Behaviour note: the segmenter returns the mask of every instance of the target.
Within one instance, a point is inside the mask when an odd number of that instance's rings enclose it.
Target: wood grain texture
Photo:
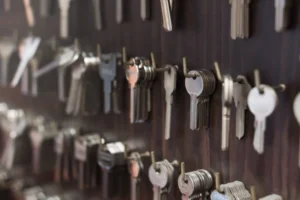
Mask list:
[[[253,117],[250,113],[246,113],[246,131],[245,136],[240,142],[235,136],[235,107],[232,111],[229,151],[221,152],[221,87],[219,83],[211,101],[210,129],[206,130],[194,131],[189,131],[189,97],[184,86],[184,80],[181,67],[172,115],[171,138],[168,142],[163,139],[165,102],[164,103],[163,74],[158,74],[153,86],[152,100],[153,104],[150,121],[143,124],[129,125],[129,89],[122,98],[126,106],[125,111],[120,115],[109,114],[105,115],[101,113],[95,117],[79,117],[74,119],[64,115],[64,105],[58,102],[56,92],[47,90],[47,84],[55,85],[55,73],[42,84],[41,95],[37,98],[20,96],[18,89],[0,89],[0,99],[8,101],[18,107],[22,107],[54,118],[61,123],[78,122],[87,130],[102,132],[106,137],[126,141],[131,148],[142,150],[155,150],[158,160],[164,158],[186,162],[186,171],[204,168],[220,172],[224,182],[239,180],[244,182],[248,186],[255,185],[259,197],[272,193],[277,193],[281,195],[287,200],[300,200],[300,174],[297,165],[299,138],[300,129],[293,115],[292,108],[293,99],[300,89],[299,53],[300,47],[300,2],[296,0],[293,3],[291,29],[282,33],[276,33],[274,29],[274,0],[253,0],[251,4],[250,39],[234,41],[230,39],[230,6],[226,0],[186,0],[178,1],[178,12],[177,29],[170,33],[165,32],[162,28],[160,4],[159,0],[152,0],[151,20],[145,22],[140,19],[139,0],[126,0],[125,22],[119,26],[115,21],[115,0],[103,0],[103,9],[104,31],[100,32],[95,31],[92,3],[84,0],[77,0],[72,2],[70,17],[70,30],[71,36],[79,38],[84,49],[96,50],[96,43],[100,43],[104,52],[111,52],[120,51],[122,46],[126,46],[129,56],[149,56],[150,52],[155,52],[157,62],[160,67],[166,64],[177,64],[181,66],[182,57],[187,56],[189,69],[213,69],[213,62],[218,61],[224,74],[228,73],[235,77],[240,74],[246,75],[253,85],[253,69],[260,69],[262,82],[271,85],[282,83],[287,84],[287,91],[279,94],[279,104],[273,115],[268,118],[266,136],[265,153],[260,156],[254,150],[252,145],[253,137]],[[28,32],[25,17],[25,13],[21,1],[13,0],[12,13],[0,13],[1,35],[8,34],[16,27],[23,36]],[[59,33],[59,12],[56,6],[50,18],[42,19],[38,16],[39,0],[32,0],[37,19],[37,25],[32,31],[46,39]],[[152,199],[152,189],[147,177],[146,170],[142,186],[142,199],[147,200]],[[180,199],[180,195],[175,184],[169,199]],[[12,58],[10,74],[14,71],[18,59],[16,55]]]

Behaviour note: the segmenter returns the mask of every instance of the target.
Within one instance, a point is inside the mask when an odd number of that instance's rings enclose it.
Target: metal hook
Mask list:
[[[188,74],[187,62],[187,58],[185,57],[183,57],[183,72],[185,77],[188,78],[196,78],[197,76],[196,75],[192,75]]]
[[[220,82],[223,82],[224,80],[219,66],[218,62],[215,61],[214,64],[217,77]]]
[[[124,144],[124,158],[127,159],[128,157],[128,145],[126,144]]]
[[[220,185],[220,174],[221,173],[217,172],[215,174],[215,186],[217,191],[220,192],[221,192]]]
[[[182,179],[184,182],[188,182],[187,181],[185,174],[185,163],[183,162],[181,162],[181,173]]]
[[[152,154],[148,151],[145,152],[140,154],[140,157],[150,157],[151,155]]]
[[[251,200],[257,200],[256,194],[256,190],[254,186],[251,186]]]
[[[159,169],[156,162],[155,157],[154,151],[152,151],[151,154],[151,160],[155,170],[156,171],[157,171],[158,173]]]
[[[254,75],[255,85],[258,89],[261,94],[265,93],[264,92],[263,86],[262,88],[261,85],[260,71],[257,69],[254,70]],[[277,86],[272,86],[272,88],[281,92],[285,91],[286,87],[286,85],[284,84],[280,84]]]

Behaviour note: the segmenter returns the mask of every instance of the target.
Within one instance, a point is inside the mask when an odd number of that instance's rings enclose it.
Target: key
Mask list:
[[[101,12],[102,4],[101,0],[93,0],[94,13],[95,21],[95,26],[96,30],[101,31],[103,27],[102,22],[102,17]]]
[[[222,90],[222,142],[221,149],[224,151],[228,149],[229,144],[229,140],[230,122],[231,108],[233,96],[233,81],[230,75],[224,75],[223,78],[224,80]]]
[[[261,198],[258,199],[260,200],[282,200],[284,199],[280,196],[276,194],[271,194],[273,195],[269,195],[265,197]]]
[[[124,18],[124,4],[123,0],[116,0],[116,22],[119,24],[123,22]]]
[[[171,31],[173,30],[173,26],[171,14],[173,8],[173,4],[175,0],[160,0],[161,4],[162,13],[163,21],[163,28],[167,31]]]
[[[54,157],[53,144],[54,140],[57,135],[57,129],[48,125],[42,124],[45,122],[38,122],[29,134],[33,151],[33,163],[32,167],[35,174],[39,174],[43,172],[46,172],[50,170],[52,171],[52,168],[54,160],[52,158]],[[46,154],[50,157],[45,158],[41,155]]]
[[[171,164],[168,160],[162,160],[164,161],[157,162],[151,165],[148,172],[149,179],[153,186],[153,195],[154,199],[160,200],[161,199],[167,199],[168,195],[171,189],[173,180],[175,175],[174,171],[174,167],[178,167],[178,162],[174,160]]]
[[[281,32],[285,30],[287,28],[289,19],[290,9],[290,4],[289,0],[274,0],[275,2],[275,28],[276,32]]]
[[[16,49],[16,45],[17,45],[15,40],[12,39],[14,38],[6,38],[6,37],[0,40],[0,47],[1,65],[1,84],[2,86],[6,86],[7,84],[7,78],[9,61],[11,57],[11,56]]]
[[[115,189],[116,184],[117,180],[112,181],[110,176],[115,169],[117,168],[121,168],[125,166],[126,166],[126,161],[124,155],[125,147],[123,143],[119,142],[114,142],[116,143],[109,143],[98,149],[98,163],[102,170],[102,193],[103,199],[107,199],[105,200],[111,199],[111,196],[116,194],[117,193],[111,191],[111,189]]]
[[[129,83],[130,91],[130,123],[133,124],[136,120],[136,98],[137,86],[139,79],[140,72],[139,74],[140,69],[139,64],[140,66],[140,60],[137,59],[137,60],[133,58],[128,62],[133,64],[127,66],[126,73],[126,77]]]
[[[5,12],[9,12],[11,9],[11,0],[4,0],[3,4],[4,2],[4,10]]]
[[[115,54],[111,53],[113,54],[101,54],[101,63],[99,66],[99,70],[100,76],[103,81],[103,83],[104,89],[103,87],[104,93],[104,111],[106,114],[110,112],[111,110],[111,103],[112,87],[112,83],[113,81],[116,77],[117,63],[117,59],[121,57],[121,55],[119,54]]]
[[[53,0],[41,0],[40,5],[40,16],[43,18],[45,18],[49,16],[51,5],[51,1]]]
[[[199,117],[198,110],[198,105],[199,101],[198,98],[201,94],[203,90],[203,80],[200,76],[200,74],[198,71],[192,70],[194,71],[191,71],[187,74],[195,76],[195,78],[185,78],[185,85],[186,89],[190,96],[190,128],[191,130],[195,130],[198,129],[198,115]]]
[[[204,197],[204,193],[210,190],[211,190],[214,181],[212,175],[206,170],[196,170],[198,171],[189,172],[179,176],[178,181],[178,187],[182,195],[182,199],[198,199],[203,195]]]
[[[199,71],[200,75],[202,79],[203,90],[201,93],[201,94],[198,99],[199,103],[198,102],[198,107],[199,117],[198,115],[199,120],[198,122],[200,127],[207,129],[209,127],[210,111],[210,96],[214,93],[216,86],[216,79],[214,75],[211,71],[203,69]]]
[[[71,87],[69,92],[68,103],[67,101],[66,112],[68,114],[74,114],[78,113],[79,108],[77,107],[80,107],[80,95],[82,87],[82,77],[86,70],[87,69],[83,66],[81,65],[76,68],[72,70],[72,74]]]
[[[293,104],[293,111],[296,119],[299,125],[300,123],[300,92],[296,97]],[[300,169],[300,140],[299,142],[299,146],[298,161],[298,166]]]
[[[255,150],[261,155],[264,151],[264,133],[266,129],[266,118],[271,115],[274,111],[277,105],[278,99],[277,95],[275,91],[272,87],[265,85],[261,85],[259,86],[263,89],[263,93],[260,93],[259,88],[256,87],[252,89],[249,93],[248,98],[248,104],[250,111],[254,114],[255,118],[255,123],[254,127],[255,129],[253,145]]]
[[[151,4],[151,0],[141,0],[141,16],[142,20],[149,20],[151,13],[150,15]]]
[[[29,28],[30,27],[34,27],[35,25],[35,18],[33,8],[32,10],[31,0],[23,0],[24,5],[26,13],[27,20]]]
[[[142,174],[144,170],[144,166],[142,160],[141,161],[141,156],[139,153],[135,152],[134,152],[132,153],[131,153],[128,164],[129,164],[129,172],[131,175],[131,200],[136,200],[140,198],[140,188],[139,190],[141,179],[141,174]]]
[[[231,37],[234,41],[237,37],[237,26],[236,28],[237,22],[237,4],[238,0],[229,0],[229,2],[231,5],[231,28],[230,35],[231,33]]]
[[[11,87],[16,87],[19,82],[21,78],[21,77],[26,69],[27,65],[29,61],[35,54],[39,46],[41,39],[37,37],[28,37],[24,42],[24,46],[20,47],[21,49],[19,54],[21,59],[21,60],[18,66],[17,70],[11,83]]]
[[[65,133],[61,132],[56,136],[54,144],[54,150],[56,154],[55,170],[54,177],[55,182],[57,182],[61,183],[63,179],[62,177],[63,165],[64,148],[65,140],[64,134]]]
[[[167,141],[170,137],[171,125],[171,115],[173,100],[173,93],[174,93],[176,89],[177,75],[177,66],[173,66],[169,65],[170,70],[165,72],[164,73],[164,83],[165,93],[166,109],[166,113],[165,118],[166,116],[165,123],[165,138]]]
[[[247,100],[248,94],[252,88],[245,76],[238,76],[237,78],[237,82],[234,82],[233,88],[234,86],[233,94],[233,98],[235,103],[236,109],[236,136],[238,139],[242,139],[243,135],[244,137],[245,123],[245,112],[247,109]]]
[[[60,18],[60,34],[61,38],[65,39],[68,38],[69,32],[69,12],[70,4],[72,0],[59,0]]]

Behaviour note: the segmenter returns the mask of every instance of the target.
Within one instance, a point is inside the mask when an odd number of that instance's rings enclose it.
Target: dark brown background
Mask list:
[[[166,33],[162,28],[160,4],[159,0],[152,0],[152,19],[147,22],[141,21],[139,9],[140,0],[126,0],[126,22],[120,25],[115,23],[115,0],[103,0],[105,29],[102,33],[94,30],[93,10],[91,1],[81,0],[74,0],[70,12],[70,31],[72,36],[77,36],[87,49],[96,49],[96,43],[100,43],[104,52],[119,51],[122,46],[126,46],[130,56],[148,56],[151,51],[155,53],[158,65],[171,64],[181,64],[182,57],[187,56],[189,69],[213,69],[213,61],[219,61],[222,71],[236,76],[240,74],[246,75],[253,84],[253,70],[258,67],[261,71],[262,82],[267,84],[274,85],[281,83],[287,84],[287,91],[279,94],[279,105],[274,114],[268,119],[264,154],[260,156],[254,150],[252,145],[253,137],[253,116],[247,112],[246,135],[240,142],[235,136],[235,109],[232,110],[230,144],[229,150],[221,153],[221,90],[220,83],[212,98],[211,121],[211,126],[209,130],[189,131],[189,97],[185,90],[183,77],[181,68],[172,117],[172,138],[168,141],[163,140],[165,106],[162,74],[158,75],[153,87],[153,108],[151,120],[143,124],[130,125],[128,117],[128,106],[122,115],[105,115],[101,113],[96,117],[78,118],[73,122],[77,122],[88,129],[101,132],[108,137],[128,142],[130,147],[145,150],[155,150],[158,159],[165,158],[171,160],[175,159],[186,162],[186,171],[202,168],[215,170],[220,172],[225,182],[237,180],[241,180],[248,186],[252,185],[256,186],[259,197],[272,193],[277,193],[290,200],[300,199],[300,174],[297,164],[298,154],[299,128],[292,111],[293,100],[300,88],[299,52],[300,44],[300,1],[294,0],[292,12],[292,26],[290,30],[279,34],[274,32],[274,0],[253,0],[251,7],[251,39],[232,41],[229,34],[230,20],[230,6],[227,0],[179,0],[179,9],[177,14],[179,18],[177,30],[171,33]],[[59,102],[55,91],[47,92],[48,85],[55,85],[53,78],[45,78],[42,83],[44,90],[38,98],[22,96],[18,89],[1,89],[1,100],[9,101],[15,106],[30,109],[54,118],[58,121],[67,123],[73,119],[64,115],[64,105]],[[28,30],[23,7],[21,1],[13,0],[11,13],[0,12],[1,35],[8,34],[17,27],[23,36],[27,34]],[[56,6],[53,10],[52,16],[46,19],[41,19],[38,12],[39,0],[32,0],[36,13],[37,25],[32,32],[46,39],[59,34],[59,12]],[[142,194],[144,199],[152,199],[152,190],[146,175],[143,180]],[[180,195],[175,186],[170,199],[180,199]],[[17,61],[16,54],[11,64],[12,74]],[[122,98],[129,106],[127,89],[126,95]]]

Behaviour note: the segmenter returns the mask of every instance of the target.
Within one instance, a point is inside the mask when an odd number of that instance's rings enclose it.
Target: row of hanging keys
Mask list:
[[[245,39],[249,37],[249,33],[250,5],[252,0],[229,0],[231,7],[231,38],[235,40],[238,38]],[[275,30],[278,32],[285,30],[289,24],[291,0],[274,0],[275,10]],[[174,28],[175,14],[176,0],[160,0],[162,13],[163,27],[166,31],[172,31]],[[67,38],[69,34],[69,8],[70,10],[72,0],[58,0],[58,3],[60,11],[60,36],[63,38]],[[94,10],[95,26],[96,30],[103,30],[102,1],[100,0],[93,0],[92,5]],[[28,24],[31,27],[35,26],[35,15],[33,9],[31,0],[23,0]],[[141,0],[140,5],[140,13],[142,20],[146,20],[150,19],[151,13],[151,8],[152,0]],[[116,0],[116,22],[121,24],[124,20],[124,0]],[[49,17],[52,5],[52,1],[42,0],[40,3],[40,14],[42,18]],[[10,0],[4,0],[4,6],[6,11],[9,11],[11,7]]]

